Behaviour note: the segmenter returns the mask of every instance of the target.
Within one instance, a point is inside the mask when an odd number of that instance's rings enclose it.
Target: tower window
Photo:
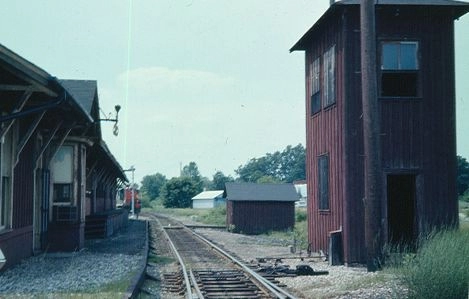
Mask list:
[[[381,96],[386,97],[414,97],[418,96],[418,73],[419,69],[418,60],[418,42],[396,41],[391,42],[382,42],[381,63]]]
[[[320,58],[316,58],[311,65],[311,113],[312,115],[320,111],[321,109],[320,79]]]

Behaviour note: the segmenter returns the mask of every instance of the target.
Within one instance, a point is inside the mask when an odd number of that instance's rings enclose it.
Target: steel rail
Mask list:
[[[240,261],[216,245],[204,237],[199,234],[188,228],[182,223],[180,228],[189,230],[191,234],[192,234],[217,251],[229,259],[240,267],[257,282],[264,287],[278,298],[283,299],[297,299],[297,298],[276,285],[254,271],[245,265]],[[174,245],[167,234],[166,230],[164,230],[165,235],[170,242],[170,245],[172,249],[178,257],[181,262],[182,258],[179,255]],[[183,266],[184,272],[185,277],[186,275],[185,266],[180,262]],[[172,218],[165,216],[161,217],[168,219]],[[201,293],[197,295],[201,297]],[[192,278],[195,280],[195,277]],[[197,288],[196,291],[197,294]]]
[[[195,291],[199,299],[204,299],[204,297],[199,287],[198,286],[197,281],[193,273],[192,269],[190,269],[190,277],[193,283]]]
[[[191,284],[189,279],[185,265],[183,260],[179,254],[175,246],[166,231],[164,226],[161,227],[163,227],[163,231],[165,236],[168,241],[172,251],[177,258],[179,263],[181,266],[183,273],[184,279],[186,286],[186,298],[191,299],[193,299]],[[155,216],[155,220],[161,225],[161,223],[159,223],[159,221]]]
[[[285,299],[289,298],[290,299],[297,299],[297,298],[276,285],[254,271],[248,267],[243,263],[219,247],[211,242],[207,239],[196,232],[192,231],[192,233],[213,248],[222,254],[241,267],[245,271],[279,298]]]

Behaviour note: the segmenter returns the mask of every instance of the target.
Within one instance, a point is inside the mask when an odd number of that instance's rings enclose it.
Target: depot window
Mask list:
[[[73,146],[62,146],[58,151],[54,157],[52,162],[51,169],[53,176],[53,200],[54,204],[72,204],[73,194]]]

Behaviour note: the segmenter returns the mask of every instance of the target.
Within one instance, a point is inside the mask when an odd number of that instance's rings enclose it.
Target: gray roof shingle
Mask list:
[[[92,110],[93,104],[97,90],[97,80],[59,80],[59,82],[62,86],[76,101],[80,106],[88,115],[92,117]]]
[[[236,201],[296,201],[300,199],[293,184],[266,184],[244,183],[238,183],[230,182],[225,184],[225,191],[224,196],[227,200]]]

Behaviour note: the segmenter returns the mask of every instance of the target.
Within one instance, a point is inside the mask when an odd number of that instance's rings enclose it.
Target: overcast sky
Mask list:
[[[0,0],[0,43],[60,79],[97,79],[101,109],[107,114],[113,112],[115,104],[121,105],[118,137],[112,136],[112,123],[102,122],[103,137],[124,169],[135,165],[135,181],[140,182],[142,176],[159,172],[170,178],[179,174],[180,166],[195,160],[202,175],[210,177],[218,170],[234,176],[234,169],[252,158],[305,142],[304,81],[304,52],[289,53],[289,49],[312,25],[328,7],[330,0],[239,0],[233,1],[211,0],[69,0],[18,1]],[[469,14],[456,22],[457,129],[458,153],[469,159]]]

